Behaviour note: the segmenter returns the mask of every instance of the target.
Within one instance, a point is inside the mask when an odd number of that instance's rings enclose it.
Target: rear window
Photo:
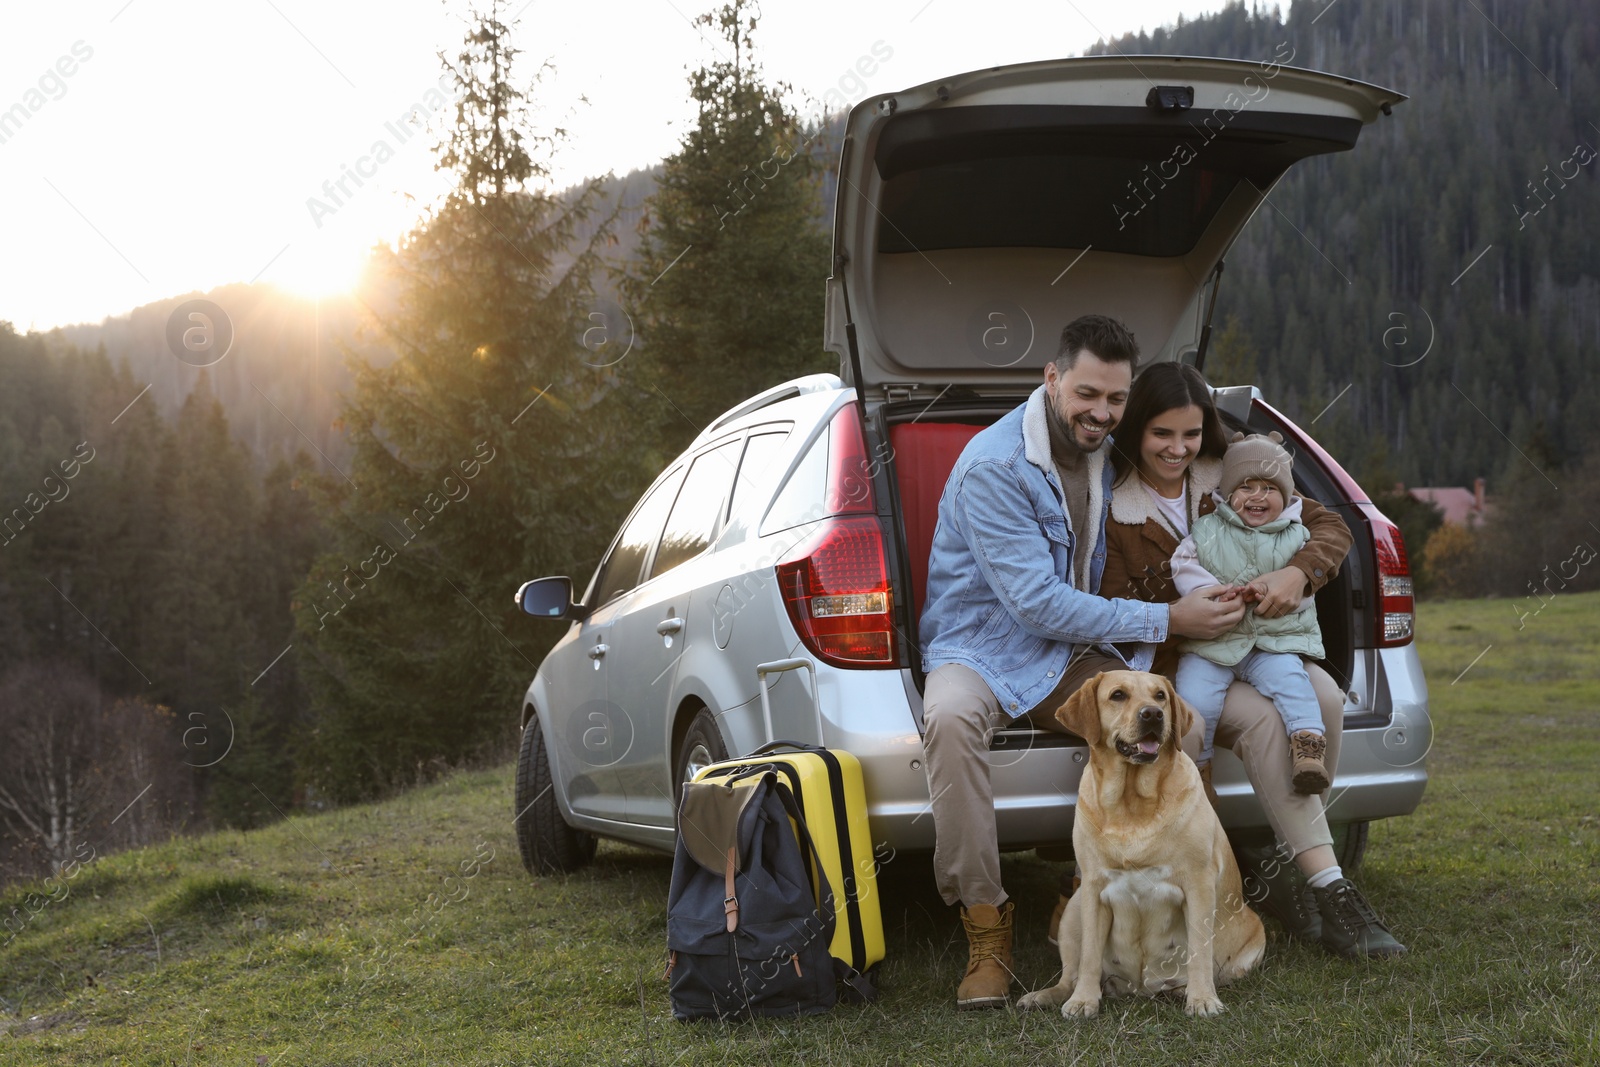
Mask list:
[[[1172,257],[1190,253],[1225,200],[1244,180],[1263,190],[1299,158],[1352,148],[1362,125],[1357,118],[1261,110],[1231,100],[1223,106],[1168,113],[1127,106],[1004,104],[919,109],[889,118],[872,152],[883,185],[879,193],[878,252],[897,253],[958,248],[1036,247]]]
[[[825,425],[817,437],[811,444],[768,511],[760,527],[760,534],[764,536],[817,520],[827,514],[823,504],[827,489],[830,426]]]
[[[957,248],[1044,247],[1168,257],[1190,252],[1241,177],[1192,163],[1180,167],[1169,157],[1117,157],[1054,154],[957,160],[903,172],[884,182],[877,240],[879,253],[895,253]]]
[[[730,499],[729,513],[733,514],[745,495],[765,489],[769,492],[771,488],[767,481],[768,472],[773,462],[780,453],[789,433],[787,428],[781,431],[753,433],[749,438]]]

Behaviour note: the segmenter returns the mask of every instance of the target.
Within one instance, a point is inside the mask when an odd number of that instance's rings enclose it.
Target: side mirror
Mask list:
[[[515,598],[517,603],[527,615],[546,619],[582,619],[588,615],[586,607],[572,602],[572,583],[568,576],[544,578],[524,583],[517,592]]]

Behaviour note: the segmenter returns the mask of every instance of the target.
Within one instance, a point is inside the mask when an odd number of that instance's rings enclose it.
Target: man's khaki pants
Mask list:
[[[965,666],[950,664],[935,669],[926,679],[924,694],[925,748],[936,843],[934,866],[939,892],[949,904],[1000,906],[1008,897],[1001,885],[993,790],[988,753],[993,730],[1011,721],[980,675]],[[1332,841],[1320,797],[1294,793],[1288,732],[1272,703],[1243,682],[1230,687],[1214,741],[1240,758],[1278,840],[1293,854]],[[1101,671],[1125,669],[1124,663],[1104,653],[1090,652],[1074,659],[1056,690],[1026,715],[1036,727],[1065,732],[1054,713],[1082,684]],[[1336,768],[1342,721],[1342,696],[1330,677],[1318,666],[1306,664],[1322,710],[1327,740],[1326,764],[1331,778]],[[1199,720],[1183,739],[1183,748],[1192,758],[1198,753],[1202,726]]]

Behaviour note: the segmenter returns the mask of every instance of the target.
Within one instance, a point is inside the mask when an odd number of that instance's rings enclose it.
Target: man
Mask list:
[[[1159,642],[1169,634],[1214,639],[1241,621],[1244,602],[1211,600],[1223,587],[1201,589],[1168,605],[1096,597],[1105,558],[1104,530],[1113,474],[1104,445],[1121,417],[1131,384],[1139,346],[1125,325],[1095,314],[1076,319],[1063,330],[1058,357],[1045,368],[1045,382],[1025,403],[973,438],[955,464],[940,504],[929,564],[926,605],[921,620],[925,671],[925,745],[936,840],[934,863],[939,890],[948,903],[960,903],[969,943],[969,967],[957,993],[958,1008],[1003,1006],[1009,996],[1013,908],[1000,883],[999,852],[987,752],[994,726],[1025,715],[1038,727],[1060,730],[1053,713],[1083,682],[1103,670],[1128,666],[1109,646],[1113,642]]]

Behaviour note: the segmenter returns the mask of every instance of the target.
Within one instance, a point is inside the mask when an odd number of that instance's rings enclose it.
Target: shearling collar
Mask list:
[[[1046,399],[1046,386],[1041,384],[1029,397],[1025,407],[1023,424],[1024,454],[1027,460],[1048,474],[1054,472],[1054,465],[1050,449],[1048,426],[1044,406]]]
[[[1148,521],[1154,521],[1174,536],[1181,539],[1181,535],[1174,530],[1135,472],[1117,486],[1118,491],[1114,491],[1111,506],[1111,520],[1129,525],[1142,526]],[[1200,503],[1220,485],[1223,464],[1221,459],[1201,457],[1192,462],[1187,472],[1189,517],[1191,525],[1198,518]]]
[[[1024,456],[1026,460],[1042,470],[1056,486],[1070,529],[1071,525],[1071,511],[1065,506],[1064,489],[1051,452],[1049,430],[1046,415],[1047,387],[1042,384],[1029,396],[1024,412],[1023,424]],[[1086,455],[1086,468],[1089,486],[1089,507],[1086,513],[1093,522],[1098,522],[1104,507],[1104,471],[1109,445],[1109,438],[1100,448]],[[1098,536],[1097,532],[1088,535],[1088,551],[1078,552],[1074,567],[1077,588],[1087,589],[1090,563]],[[1078,531],[1074,531],[1081,546],[1085,540]],[[1220,462],[1215,484],[1220,484]]]

